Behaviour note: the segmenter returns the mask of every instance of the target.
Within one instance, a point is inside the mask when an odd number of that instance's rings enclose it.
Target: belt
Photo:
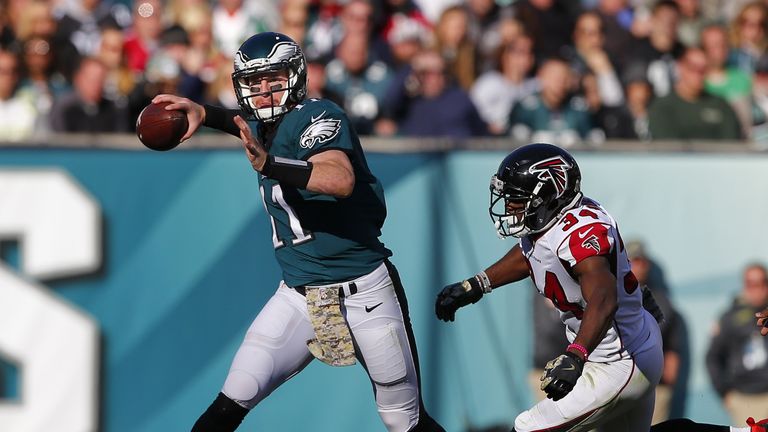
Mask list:
[[[301,295],[306,297],[306,293],[307,289],[320,288],[339,288],[339,296],[342,298],[356,294],[358,291],[357,286],[355,282],[349,282],[335,285],[319,286],[299,286],[292,288],[296,291]]]

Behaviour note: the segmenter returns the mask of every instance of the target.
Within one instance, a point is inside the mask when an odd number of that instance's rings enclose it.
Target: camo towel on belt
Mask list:
[[[356,364],[355,353],[350,330],[341,310],[340,286],[307,288],[306,293],[307,305],[310,319],[317,338],[307,341],[308,348],[314,357],[332,366],[347,366]]]

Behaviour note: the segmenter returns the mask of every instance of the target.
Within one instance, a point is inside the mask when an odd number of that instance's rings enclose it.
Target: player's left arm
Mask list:
[[[766,308],[766,309],[756,314],[757,322],[757,326],[762,326],[761,331],[761,335],[765,336],[768,335],[768,308]]]
[[[253,136],[247,122],[238,115],[233,119],[240,131],[240,136],[247,156],[253,168],[257,171],[282,183],[293,186],[313,192],[331,195],[342,198],[350,196],[354,188],[355,180],[354,171],[349,157],[341,150],[329,149],[311,156],[307,161],[281,158],[269,154],[258,139]]]
[[[589,353],[599,344],[611,324],[618,305],[616,287],[616,279],[611,271],[609,262],[607,257],[603,255],[596,255],[584,259],[573,267],[574,272],[578,279],[582,291],[582,295],[586,303],[579,332],[573,343],[583,346]],[[585,359],[582,352],[572,348],[571,351]]]
[[[348,156],[344,151],[338,150],[327,150],[311,156],[308,160],[313,166],[306,189],[312,192],[330,195],[341,198],[348,197],[352,194],[355,183],[355,176],[352,164]]]
[[[565,353],[552,360],[546,365],[542,380],[541,389],[546,393],[548,397],[556,401],[566,396],[572,390],[581,374],[589,353],[599,344],[612,322],[613,317],[617,309],[616,279],[611,271],[608,259],[603,255],[595,255],[582,259],[573,268],[582,290],[582,295],[587,304],[584,310],[579,331],[573,343],[568,346]]]
[[[437,296],[435,303],[435,311],[438,318],[444,321],[454,321],[456,311],[461,307],[475,303],[481,299],[484,294],[490,293],[492,289],[503,285],[521,280],[529,276],[529,269],[521,248],[519,244],[513,247],[506,255],[485,270],[466,280],[445,286]]]

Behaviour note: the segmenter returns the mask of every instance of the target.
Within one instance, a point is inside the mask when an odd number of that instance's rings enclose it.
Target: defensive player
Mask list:
[[[336,367],[360,362],[370,377],[380,417],[389,431],[444,431],[424,410],[420,390],[418,360],[404,292],[395,268],[388,260],[392,253],[378,240],[386,212],[382,186],[369,169],[356,134],[343,110],[330,101],[306,98],[306,60],[299,46],[287,36],[277,33],[260,33],[246,40],[235,55],[233,81],[241,111],[230,111],[210,106],[203,106],[173,95],[158,95],[153,102],[173,102],[166,108],[186,111],[190,127],[184,139],[189,138],[202,123],[240,137],[251,165],[258,173],[258,186],[271,221],[271,237],[283,275],[275,293],[255,318],[234,358],[222,390],[192,428],[194,432],[235,430],[248,412],[275,389],[305,367],[316,357]]]
[[[458,308],[478,301],[495,288],[530,276],[540,293],[550,299],[559,310],[570,343],[559,356],[548,363],[543,374],[541,388],[549,397],[517,416],[513,431],[584,431],[596,428],[609,431],[644,432],[649,431],[654,405],[654,390],[660,378],[663,360],[659,328],[655,319],[643,306],[643,294],[631,269],[616,222],[599,203],[583,195],[580,189],[581,174],[574,158],[565,150],[549,144],[531,144],[517,149],[505,158],[492,178],[490,214],[500,235],[519,237],[521,241],[496,263],[467,280],[446,286],[436,297],[436,315],[442,320],[453,321]],[[654,426],[653,431],[730,431],[727,426],[701,425],[686,419],[676,419]],[[731,430],[766,432],[766,420],[756,424],[752,420],[747,428]]]

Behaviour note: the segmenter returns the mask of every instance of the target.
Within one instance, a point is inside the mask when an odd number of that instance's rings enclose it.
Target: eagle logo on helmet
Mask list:
[[[298,51],[298,47],[293,42],[279,42],[273,46],[269,54],[264,58],[257,58],[251,59],[241,51],[237,52],[234,60],[236,70],[240,70],[255,67],[261,67],[268,66],[272,64],[276,64],[283,60],[291,59]]]
[[[551,158],[540,161],[530,166],[529,173],[537,175],[538,179],[544,182],[551,181],[556,191],[556,197],[559,198],[566,190],[568,183],[568,177],[567,170],[573,166],[561,157],[563,156],[556,156]]]

